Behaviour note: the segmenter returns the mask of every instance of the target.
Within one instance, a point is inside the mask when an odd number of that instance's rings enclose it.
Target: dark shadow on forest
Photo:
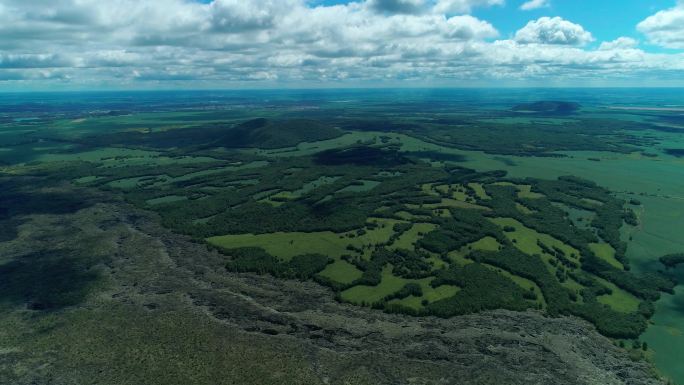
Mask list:
[[[350,164],[360,166],[397,166],[407,163],[408,159],[400,154],[396,150],[386,149],[364,146],[357,146],[348,148],[327,150],[316,154],[314,157],[316,163],[322,165],[341,165]]]
[[[405,155],[413,157],[421,158],[425,158],[436,161],[447,162],[452,162],[459,163],[467,161],[467,157],[461,154],[453,154],[445,153],[434,151],[413,151],[409,152],[404,152]]]
[[[25,304],[28,309],[40,311],[56,310],[81,303],[85,298],[91,286],[97,280],[98,275],[90,269],[88,261],[71,255],[64,251],[45,251],[32,253],[15,259],[8,263],[0,265],[0,303],[15,305]]]
[[[674,156],[680,158],[684,157],[684,149],[665,149],[664,151],[669,155]]]
[[[23,222],[21,216],[37,214],[65,214],[74,213],[91,205],[88,199],[81,195],[73,193],[59,192],[26,192],[16,183],[9,181],[0,181],[0,242],[9,241],[16,238],[17,234],[17,229]]]

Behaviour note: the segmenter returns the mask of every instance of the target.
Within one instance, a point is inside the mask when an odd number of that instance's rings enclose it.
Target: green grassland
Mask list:
[[[610,264],[615,267],[619,269],[623,269],[623,265],[615,259],[615,251],[611,245],[604,243],[590,243],[589,246],[596,256],[603,259]]]
[[[370,304],[381,301],[385,297],[399,291],[405,285],[410,282],[421,284],[421,280],[411,280],[398,277],[392,274],[392,265],[386,265],[381,272],[381,279],[379,284],[374,286],[362,285],[357,285],[342,292],[341,296],[343,300],[358,304]]]
[[[350,263],[343,260],[337,260],[330,264],[323,270],[319,274],[320,276],[342,284],[350,284],[362,277],[363,272]]]
[[[501,227],[512,227],[514,231],[509,231],[505,232],[507,237],[523,252],[530,255],[539,254],[545,254],[539,244],[540,242],[551,247],[556,247],[564,251],[566,255],[575,256],[579,256],[579,252],[574,248],[547,234],[540,233],[532,229],[525,227],[523,224],[512,218],[493,218],[491,221]]]
[[[208,238],[207,241],[211,244],[226,249],[232,249],[250,247],[258,247],[263,249],[268,253],[284,260],[288,260],[297,255],[310,253],[327,255],[333,257],[338,257],[350,252],[346,247],[350,245],[359,248],[364,248],[368,245],[387,242],[394,233],[393,226],[402,222],[392,219],[377,218],[370,221],[378,226],[371,229],[366,228],[363,235],[357,235],[358,231],[335,233],[330,231],[309,233],[301,232],[285,232],[261,234],[246,234],[226,235]]]
[[[394,304],[420,311],[425,306],[424,301],[430,303],[453,297],[461,290],[457,286],[445,285],[439,286],[434,288],[428,285],[421,285],[423,288],[423,296],[413,296],[413,295],[403,299],[397,299],[387,302],[390,306]]]

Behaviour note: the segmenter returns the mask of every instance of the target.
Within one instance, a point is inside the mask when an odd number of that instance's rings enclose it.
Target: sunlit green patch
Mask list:
[[[37,147],[33,147],[32,150],[35,151],[40,152],[57,151],[61,151],[70,149],[74,147],[74,145],[67,144],[65,145],[43,146]],[[0,151],[2,151],[1,148]]]
[[[493,185],[504,186],[510,186],[514,187],[518,190],[517,194],[518,198],[535,199],[539,199],[544,197],[544,195],[536,192],[532,192],[532,186],[524,184],[516,184],[508,182],[498,182]]]
[[[415,243],[422,238],[422,236],[434,230],[438,226],[431,223],[415,223],[409,230],[404,233],[396,240],[392,246],[393,248],[413,250]]]
[[[449,285],[443,285],[435,288],[423,281],[421,281],[421,287],[424,295],[418,297],[413,295],[403,299],[396,299],[388,302],[388,304],[397,304],[418,310],[424,307],[423,303],[429,303],[454,296],[460,291],[460,287]]]
[[[401,221],[390,219],[379,218],[372,220],[378,224],[375,228],[366,228],[362,235],[357,235],[357,230],[339,234],[330,231],[306,233],[302,232],[280,232],[264,234],[238,234],[213,237],[207,239],[208,243],[227,249],[231,249],[247,247],[256,247],[264,249],[266,252],[283,260],[289,260],[295,255],[316,253],[334,257],[339,257],[345,254],[353,254],[353,252],[347,249],[348,245],[364,249],[364,255],[369,254],[373,246],[382,243],[386,243],[394,232],[393,225]]]
[[[435,189],[433,184],[424,184],[422,185],[421,186],[421,190],[427,195],[436,196],[440,196],[440,192]]]
[[[430,220],[430,216],[420,215],[416,215],[411,213],[407,211],[402,210],[395,213],[394,215],[399,218],[402,219],[413,222],[421,221]]]
[[[588,229],[591,228],[591,223],[595,218],[597,214],[593,211],[585,210],[567,206],[564,209],[567,213],[570,220],[576,227]]]
[[[381,182],[370,180],[360,180],[355,183],[345,187],[337,191],[338,193],[355,192],[364,192],[369,191],[378,186]]]
[[[386,171],[381,171],[376,174],[374,176],[387,178],[392,177],[397,177],[403,175],[403,173],[398,171],[394,172]]]
[[[283,201],[297,199],[319,187],[326,185],[332,184],[340,178],[339,176],[320,176],[318,179],[308,182],[298,189],[293,191],[282,191],[272,195],[262,200],[263,202],[272,204],[276,206],[282,204]]]
[[[259,201],[260,200],[276,193],[280,191],[280,189],[268,189],[270,190],[265,190],[257,193],[252,196],[252,199]]]
[[[184,196],[173,195],[169,195],[167,196],[151,199],[146,201],[147,204],[152,205],[164,204],[176,202],[183,201],[187,200],[188,198]]]
[[[495,251],[499,250],[500,246],[501,246],[499,242],[494,238],[490,236],[488,236],[479,240],[468,245],[470,249],[474,250],[489,251]]]
[[[396,292],[402,288],[407,283],[412,282],[410,280],[394,276],[392,273],[392,265],[388,265],[383,268],[381,282],[376,286],[357,285],[340,293],[343,300],[357,304],[371,304],[382,300],[387,296]]]
[[[547,304],[544,298],[543,294],[541,290],[537,284],[530,280],[511,273],[506,270],[487,264],[482,264],[485,266],[494,270],[515,282],[519,286],[526,290],[532,291],[536,294],[537,298],[536,302],[542,305],[542,308],[546,308]]]
[[[79,184],[88,184],[99,180],[103,178],[99,176],[86,176],[84,177],[78,178],[73,180],[74,183]]]
[[[531,116],[525,116],[521,117],[513,117],[491,118],[478,119],[479,121],[487,123],[504,124],[527,125],[531,124],[538,125],[552,125],[556,126],[574,122],[577,121],[573,119],[553,118],[549,118],[545,117],[543,118]]]
[[[451,208],[449,207],[458,208],[480,210],[490,210],[488,207],[466,202],[448,198],[443,198],[440,203],[422,204],[418,205],[414,204],[409,204],[405,206],[413,209],[430,209]]]
[[[115,167],[157,165],[190,164],[217,162],[217,159],[206,157],[181,156],[173,157],[166,156],[159,152],[124,148],[103,148],[100,149],[82,152],[68,153],[51,153],[38,155],[35,160],[41,162],[82,161],[101,164],[106,167]]]
[[[368,132],[350,132],[337,138],[326,140],[311,142],[304,142],[300,143],[295,147],[271,150],[261,149],[247,149],[241,151],[262,156],[275,157],[290,157],[311,155],[326,150],[349,146],[360,143],[373,144],[378,137],[378,133]]]
[[[456,250],[457,251],[452,251],[447,254],[451,262],[461,266],[467,265],[473,263],[473,261],[465,257],[468,255],[468,251]]]
[[[627,292],[608,281],[597,277],[600,283],[609,288],[613,292],[610,294],[596,297],[599,302],[609,306],[618,312],[629,313],[636,312],[638,309],[640,301],[633,295]]]
[[[121,189],[125,189],[144,188],[166,183],[170,180],[170,177],[163,175],[155,175],[151,176],[145,176],[130,178],[121,179],[109,182],[108,186],[115,188]]]
[[[362,276],[362,272],[357,268],[353,265],[343,260],[338,260],[333,263],[328,265],[324,270],[319,273],[320,276],[330,279],[333,281],[344,284],[349,284],[360,278]]]
[[[463,202],[472,203],[474,204],[474,199],[467,194],[468,189],[464,186],[459,184],[446,185],[446,184],[437,185],[431,184],[423,184],[421,187],[422,191],[428,195],[435,196],[440,196],[447,199],[451,199]]]
[[[450,264],[444,260],[433,253],[432,254],[427,260],[432,266],[433,266],[434,270],[442,269],[443,268],[447,268]]]
[[[588,198],[581,198],[581,201],[590,205],[595,206],[602,206],[604,203],[600,201]]]
[[[578,302],[582,302],[582,298],[581,293],[585,288],[585,287],[573,279],[569,277],[565,280],[565,281],[561,283],[562,286],[570,290],[576,294],[577,294]]]
[[[517,210],[521,212],[522,214],[529,215],[533,214],[537,211],[529,209],[528,207],[517,202],[515,204]]]
[[[621,270],[623,269],[623,265],[615,258],[615,250],[610,244],[604,243],[590,243],[589,246],[590,250],[598,257],[604,260],[613,266]]]
[[[141,150],[124,148],[117,148],[111,147],[109,148],[103,148],[84,152],[66,153],[58,153],[42,154],[38,156],[36,160],[42,162],[75,161],[100,162],[121,160],[142,159],[153,159],[161,154],[158,152]]]
[[[254,162],[244,163],[241,162],[225,166],[219,168],[215,168],[193,172],[177,177],[173,178],[169,178],[165,183],[174,183],[183,182],[202,177],[207,176],[228,172],[262,167],[266,166],[270,163],[266,161],[252,161]],[[258,180],[253,180],[257,182],[252,184],[258,183]]]
[[[447,254],[450,260],[455,263],[462,266],[469,264],[474,262],[466,257],[467,255],[474,251],[498,251],[500,247],[500,243],[494,238],[489,236],[487,236],[479,240],[464,246],[459,250],[452,251]]]
[[[547,234],[540,233],[523,225],[523,224],[512,218],[492,218],[491,221],[501,227],[510,227],[515,230],[510,232],[505,232],[506,236],[514,243],[516,247],[528,255],[543,254],[543,251],[537,243],[540,241],[550,247],[556,247],[564,251],[567,256],[578,256],[579,252],[574,248]]]
[[[491,199],[491,198],[486,192],[482,184],[478,183],[468,183],[468,187],[470,187],[475,193],[479,199],[486,200]]]

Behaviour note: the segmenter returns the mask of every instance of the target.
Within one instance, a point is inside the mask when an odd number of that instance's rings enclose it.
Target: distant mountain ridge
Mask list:
[[[299,143],[332,139],[341,136],[343,131],[315,120],[305,119],[280,120],[276,121],[264,118],[258,118],[247,121],[228,130],[225,135],[212,144],[218,147],[226,147],[230,148],[241,147],[278,148],[295,146]]]
[[[133,132],[116,132],[112,134],[88,138],[91,144],[96,144],[102,146],[109,146],[113,144],[139,146],[150,148],[176,148],[194,146],[201,148],[223,147],[228,148],[257,148],[271,149],[291,147],[295,146],[302,142],[311,142],[336,138],[343,135],[344,131],[318,121],[309,119],[297,119],[275,120],[264,118],[257,118],[237,124],[221,122],[149,133]]]
[[[581,107],[580,103],[560,101],[538,101],[538,102],[519,104],[513,107],[512,110],[516,112],[529,112],[553,114],[570,114],[578,111]]]

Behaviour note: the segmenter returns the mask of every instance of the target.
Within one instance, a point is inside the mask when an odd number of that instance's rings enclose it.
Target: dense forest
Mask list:
[[[570,175],[552,179],[510,178],[504,170],[479,171],[462,165],[469,157],[443,149],[479,150],[494,154],[508,168],[517,164],[505,155],[564,157],[559,151],[586,150],[630,153],[651,139],[630,135],[631,122],[594,119],[573,120],[580,107],[575,103],[543,102],[513,106],[512,110],[493,113],[488,119],[511,119],[512,123],[498,124],[468,116],[401,119],[349,115],[322,120],[315,110],[260,118],[244,118],[237,114],[229,119],[204,121],[189,115],[180,127],[97,131],[98,125],[87,126],[79,137],[63,137],[51,132],[40,139],[69,144],[53,156],[68,160],[41,164],[21,170],[25,176],[53,183],[67,180],[84,189],[95,188],[143,209],[157,212],[162,224],[224,253],[226,269],[233,272],[267,274],[284,279],[313,280],[331,289],[338,300],[389,312],[446,317],[494,309],[535,310],[551,316],[574,315],[592,322],[603,335],[619,338],[635,338],[643,332],[661,292],[672,292],[675,282],[667,272],[633,274],[621,230],[640,224],[632,208],[642,204],[634,198],[626,201],[593,181]],[[14,203],[0,210],[1,238],[13,239],[20,223],[13,219],[29,206],[33,211],[76,210],[80,201],[52,194],[49,208],[42,197],[24,193],[12,185],[1,190],[3,200]],[[561,119],[555,124],[525,124],[515,120],[528,113]],[[681,253],[661,257],[662,264],[671,269],[684,261]],[[105,145],[113,147],[95,161],[78,155],[98,151]],[[40,293],[42,307],[62,301]]]

